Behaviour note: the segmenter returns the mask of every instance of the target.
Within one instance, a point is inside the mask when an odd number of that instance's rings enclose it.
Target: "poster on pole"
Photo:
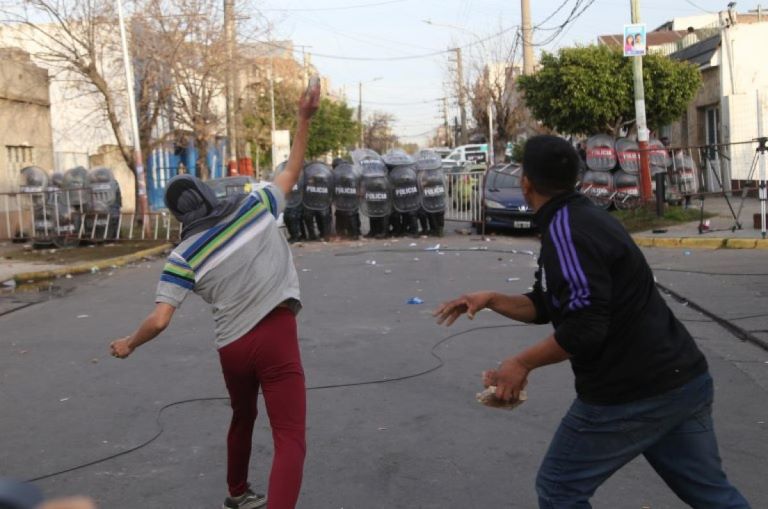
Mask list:
[[[638,56],[646,56],[646,24],[630,24],[624,26],[623,40],[624,54],[625,57]]]

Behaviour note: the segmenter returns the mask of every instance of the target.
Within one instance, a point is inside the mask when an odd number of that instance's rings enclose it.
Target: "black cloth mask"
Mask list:
[[[181,239],[184,240],[190,236],[210,228],[214,226],[236,210],[243,197],[234,195],[221,200],[217,198],[213,190],[206,184],[196,177],[184,173],[175,177],[169,181],[165,194],[165,203],[167,208],[182,225]]]

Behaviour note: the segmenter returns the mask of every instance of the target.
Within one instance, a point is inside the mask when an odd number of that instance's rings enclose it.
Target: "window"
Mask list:
[[[494,188],[500,189],[519,188],[520,186],[519,178],[517,176],[506,173],[496,172],[495,177],[493,184]]]
[[[0,183],[3,187],[7,187],[16,188],[19,178],[20,170],[27,166],[34,165],[33,147],[29,146],[6,146],[6,173],[3,177]]]

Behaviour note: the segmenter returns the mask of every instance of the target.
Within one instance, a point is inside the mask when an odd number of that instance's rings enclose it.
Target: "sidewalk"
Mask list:
[[[768,249],[768,240],[762,238],[761,230],[753,228],[753,215],[760,212],[760,201],[754,198],[745,198],[739,219],[742,229],[733,229],[735,221],[725,197],[707,197],[704,202],[704,212],[716,215],[704,220],[709,222],[709,229],[700,234],[699,229],[699,221],[666,227],[662,230],[641,232],[632,236],[641,247],[682,247],[716,249],[721,248],[744,249]],[[734,212],[738,214],[741,203],[741,196],[734,196],[729,198]],[[701,203],[695,198],[691,203],[691,207],[698,209]]]
[[[143,246],[139,244],[126,245],[113,244],[65,249],[43,249],[33,250],[24,245],[7,242],[0,242],[0,284],[23,284],[72,275],[100,271],[109,268],[122,266],[144,258],[158,255],[170,249],[171,245],[166,243]],[[29,256],[20,256],[20,253],[29,253]]]

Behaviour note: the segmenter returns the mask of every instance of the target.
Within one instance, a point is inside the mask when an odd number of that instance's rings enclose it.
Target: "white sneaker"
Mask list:
[[[244,494],[238,497],[227,497],[221,509],[255,509],[265,507],[267,502],[266,496],[262,494],[256,494],[249,488]]]

